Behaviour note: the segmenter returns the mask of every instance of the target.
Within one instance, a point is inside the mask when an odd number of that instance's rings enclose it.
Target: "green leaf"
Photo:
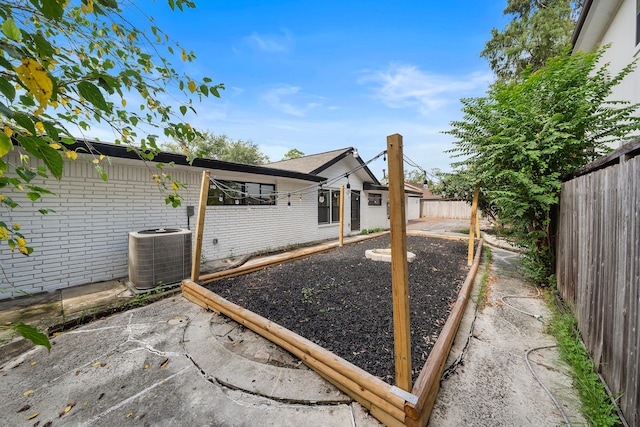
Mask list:
[[[1,203],[9,207],[9,208],[13,209],[19,206],[14,200],[9,197],[5,197],[0,203]]]
[[[96,2],[103,6],[107,8],[115,9],[119,8],[118,7],[116,0],[96,0]]]
[[[54,141],[58,141],[59,139],[59,135],[60,129],[51,123],[51,122],[46,121],[42,122],[42,124],[45,129],[48,136]]]
[[[48,194],[52,195],[55,194],[54,192],[45,188],[37,186],[29,186],[28,188],[33,191],[42,194]]]
[[[109,110],[108,106],[99,88],[92,83],[87,81],[82,81],[77,84],[78,90],[80,95],[90,102],[96,107],[101,110],[105,111]]]
[[[10,139],[4,132],[0,130],[0,157],[2,157],[8,153],[13,147],[13,146]]]
[[[1,102],[0,103],[0,114],[5,116],[8,118],[13,119],[14,117],[14,112],[11,110]]]
[[[36,201],[37,200],[41,197],[39,193],[35,192],[29,192],[26,194],[28,198],[32,201]]]
[[[13,118],[16,122],[16,123],[29,132],[30,134],[35,135],[36,131],[35,126],[32,120],[28,115],[21,113],[15,113],[13,117]]]
[[[15,24],[15,22],[11,19],[7,19],[2,23],[1,28],[3,34],[8,38],[15,41],[19,42],[21,38],[21,34],[19,28]]]
[[[13,326],[13,329],[25,338],[37,345],[45,346],[50,352],[51,348],[51,344],[47,336],[39,331],[33,327],[20,322],[19,324]]]
[[[183,105],[181,107],[180,105],[180,110],[183,116],[184,115],[185,115],[187,111],[187,107]]]
[[[16,93],[14,85],[11,84],[5,77],[1,76],[0,77],[0,92],[11,102],[15,99],[15,95]]]
[[[18,138],[19,143],[31,154],[43,160],[49,171],[58,179],[62,179],[63,161],[61,153],[51,147],[39,138],[36,137],[20,136]]]
[[[31,0],[31,3],[39,10],[40,10],[47,19],[59,20],[63,14],[63,6],[66,2],[66,0]]]
[[[20,102],[21,100],[22,104],[28,107],[32,107],[35,106],[35,101],[33,98],[33,97],[26,95],[21,95],[20,98]]]
[[[36,175],[36,173],[29,169],[22,166],[15,168],[16,173],[27,183],[29,183]]]
[[[53,57],[55,53],[55,50],[42,34],[38,32],[32,35],[32,37],[38,51],[39,56],[47,58],[49,57]]]

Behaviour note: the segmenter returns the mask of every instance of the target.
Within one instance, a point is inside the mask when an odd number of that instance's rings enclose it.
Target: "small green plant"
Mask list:
[[[561,359],[569,365],[572,377],[581,402],[581,412],[589,424],[595,426],[616,426],[621,424],[615,408],[604,386],[600,381],[588,352],[582,344],[575,317],[570,312],[562,313],[555,304],[550,303],[553,314],[548,326],[549,332],[557,339]]]
[[[302,288],[302,296],[303,294],[302,302],[305,303],[310,303],[311,301],[311,299],[314,293],[314,289],[309,287],[306,287]]]
[[[360,234],[362,235],[366,235],[375,233],[383,231],[383,229],[381,228],[374,228],[370,229],[365,229],[361,230]]]
[[[480,287],[478,293],[476,303],[481,311],[486,304],[487,293],[488,293],[489,280],[491,276],[491,269],[492,253],[491,248],[485,245],[483,248],[485,252],[485,257],[484,270],[481,277]]]
[[[0,329],[11,329],[19,334],[26,339],[30,341],[36,345],[40,345],[46,347],[50,353],[51,349],[51,344],[47,336],[43,333],[39,331],[35,328],[21,322],[17,324],[5,326],[6,325],[0,325]]]

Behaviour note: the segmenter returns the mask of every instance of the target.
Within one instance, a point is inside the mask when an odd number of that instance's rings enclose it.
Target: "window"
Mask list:
[[[232,181],[217,181],[217,183],[210,183],[209,191],[206,205],[276,205],[275,194],[275,184],[248,183]]]
[[[378,193],[369,193],[368,196],[368,205],[371,206],[381,206],[382,204],[382,194]]]
[[[318,191],[318,224],[326,224],[339,222],[340,214],[340,190],[333,190],[323,189]]]

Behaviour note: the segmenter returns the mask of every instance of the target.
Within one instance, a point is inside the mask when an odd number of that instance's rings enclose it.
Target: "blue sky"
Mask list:
[[[293,147],[310,154],[351,146],[356,147],[365,162],[386,148],[386,136],[395,133],[403,134],[405,154],[426,169],[450,169],[451,158],[444,151],[452,147],[450,136],[442,134],[452,120],[460,118],[460,97],[482,96],[493,77],[486,63],[479,55],[493,28],[502,29],[509,20],[502,12],[508,0],[390,1],[236,1],[198,0],[196,9],[172,13],[163,1],[140,0],[139,4],[171,38],[196,54],[197,60],[187,65],[186,72],[195,77],[208,76],[226,85],[220,99],[210,98],[196,106],[198,113],[191,123],[216,134],[225,134],[234,139],[251,140],[275,162]],[[380,179],[386,165],[380,159],[369,166]]]

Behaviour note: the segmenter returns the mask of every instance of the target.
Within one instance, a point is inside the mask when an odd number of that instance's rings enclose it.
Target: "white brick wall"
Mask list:
[[[14,199],[21,207],[9,212],[2,211],[2,221],[19,223],[34,253],[28,258],[17,252],[11,253],[4,244],[0,249],[0,260],[5,276],[0,275],[0,299],[16,296],[22,291],[32,293],[57,290],[71,286],[127,277],[128,232],[155,228],[187,228],[186,205],[197,206],[203,169],[181,166],[165,167],[165,172],[189,186],[179,192],[183,198],[182,206],[175,209],[165,204],[163,196],[150,176],[158,171],[153,163],[115,158],[105,168],[110,180],[103,182],[96,174],[92,164],[79,158],[76,162],[65,162],[63,180],[33,180],[33,185],[41,185],[55,192],[56,196],[46,196],[40,201],[32,202],[22,193],[5,188],[2,193]],[[319,226],[317,222],[317,190],[311,189],[305,194],[291,196],[291,206],[287,206],[287,196],[281,197],[275,206],[207,206],[202,253],[208,261],[291,245],[339,237],[339,224]],[[294,192],[312,186],[311,182],[277,177],[240,175],[222,171],[211,171],[212,177],[252,182],[275,183],[278,193]],[[366,192],[361,192],[361,228],[388,228],[385,192],[382,207],[367,207]],[[349,170],[348,158],[330,168],[323,176],[336,176]],[[352,175],[349,180],[353,190],[362,190],[362,178]],[[36,211],[41,208],[54,209],[54,213],[43,216]],[[17,162],[17,155],[13,152],[6,156],[8,161]],[[195,229],[196,215],[190,221],[191,229]],[[347,181],[343,180],[331,186],[336,189]],[[345,236],[350,233],[350,226],[345,223]],[[347,197],[345,207],[349,213],[350,202]]]

